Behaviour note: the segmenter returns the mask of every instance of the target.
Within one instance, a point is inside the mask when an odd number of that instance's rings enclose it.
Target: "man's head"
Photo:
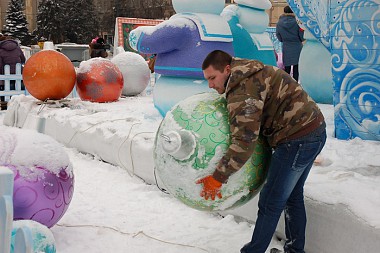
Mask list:
[[[284,13],[290,14],[288,13],[293,13],[292,8],[291,10],[290,6],[285,6],[284,9]]]
[[[220,50],[215,50],[208,54],[203,62],[202,67],[205,79],[209,82],[209,88],[215,89],[219,94],[223,94],[225,91],[225,84],[228,79],[231,72],[231,66],[232,56],[225,52]]]
[[[96,41],[96,43],[103,44],[105,43],[104,39],[100,37],[100,39],[99,37]]]

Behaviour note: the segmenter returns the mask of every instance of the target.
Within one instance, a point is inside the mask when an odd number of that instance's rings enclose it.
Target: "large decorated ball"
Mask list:
[[[177,104],[166,115],[160,126],[156,136],[155,151],[155,162],[157,174],[169,192],[184,203],[195,209],[213,211],[224,210],[243,205],[258,193],[265,180],[271,155],[271,151],[264,138],[260,137],[253,154],[247,163],[237,172],[230,177],[227,183],[223,184],[221,189],[222,199],[217,198],[213,201],[206,200],[200,196],[202,185],[196,184],[197,180],[209,175],[213,174],[217,164],[229,147],[230,137],[228,115],[225,98],[215,93],[202,93],[188,98]]]
[[[25,86],[29,93],[34,97],[42,101],[48,99],[56,100],[64,98],[70,94],[75,85],[76,77],[74,66],[68,57],[61,53],[54,50],[44,50],[32,55],[25,64],[22,75]]]
[[[18,229],[23,228],[27,229],[30,233],[32,241],[30,247],[31,245],[32,252],[55,253],[56,251],[55,244],[55,240],[53,235],[51,231],[45,226],[37,222],[30,220],[21,220],[13,222],[13,227],[11,235],[11,249],[10,253],[15,252],[15,249],[17,241],[16,241]]]
[[[79,67],[77,71],[77,85],[76,87],[78,94],[82,100],[86,101],[97,102],[110,102],[117,101],[121,95],[122,90],[123,86],[123,76],[121,72],[117,66],[113,63],[110,60],[98,57],[99,58],[93,58],[87,61],[81,62]]]
[[[140,55],[136,53],[130,52],[122,52],[113,57],[111,61],[116,64],[122,73],[124,81],[124,85],[123,87],[122,94],[128,96],[132,96],[140,94],[146,88],[149,83],[150,79],[150,70],[147,63],[144,58]]]
[[[49,136],[35,132],[36,131],[1,126],[0,131],[0,165],[10,168],[14,174],[14,187],[13,196],[14,220],[34,220],[48,227],[55,225],[62,217],[68,208],[73,196],[74,186],[74,177],[71,163],[68,156],[61,145]]]

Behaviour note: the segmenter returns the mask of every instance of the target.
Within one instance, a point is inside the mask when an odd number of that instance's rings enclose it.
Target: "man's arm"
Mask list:
[[[228,100],[227,106],[229,113],[231,137],[231,143],[227,151],[218,164],[213,176],[217,181],[224,183],[228,180],[229,176],[241,169],[252,155],[259,135],[261,122],[261,118],[264,102],[259,97],[246,94],[242,94],[238,95],[234,94]]]
[[[254,150],[255,146],[260,130],[262,110],[263,110],[263,102],[258,96],[246,95],[254,93],[246,93],[245,90],[241,90],[244,94],[237,95],[235,94],[227,99],[227,106],[229,113],[231,137],[231,143],[227,151],[218,164],[216,169],[212,175],[209,175],[197,181],[196,184],[203,184],[200,196],[205,198],[206,200],[210,198],[214,200],[216,196],[222,198],[221,190],[222,184],[226,182],[230,176],[244,166],[244,165],[251,156]]]

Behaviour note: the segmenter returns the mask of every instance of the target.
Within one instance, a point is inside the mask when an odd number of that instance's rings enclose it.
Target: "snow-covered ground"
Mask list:
[[[75,194],[67,213],[53,230],[59,252],[121,252],[131,252],[135,253],[156,252],[168,253],[189,252],[195,253],[200,252],[238,252],[243,243],[249,240],[251,235],[251,225],[246,222],[237,223],[232,215],[223,218],[217,215],[191,209],[169,195],[162,192],[154,185],[148,185],[136,177],[131,178],[124,169],[110,165],[98,160],[90,155],[81,154],[72,149],[67,149],[75,170]]]
[[[34,104],[33,98],[24,97],[20,107],[24,106],[29,112],[29,118],[40,111],[39,115],[63,124],[75,129],[75,133],[70,135],[60,128],[62,132],[51,134],[62,136],[67,139],[62,142],[69,146],[76,145],[90,149],[98,150],[89,136],[102,136],[107,140],[113,140],[117,145],[116,150],[120,150],[126,144],[132,145],[129,140],[133,137],[138,148],[133,147],[133,155],[129,146],[129,154],[116,154],[117,159],[121,160],[118,167],[101,161],[107,159],[98,155],[83,154],[72,148],[65,148],[74,167],[75,181],[75,190],[71,205],[64,216],[52,230],[56,240],[58,253],[97,252],[174,252],[213,252],[228,253],[237,252],[251,238],[252,224],[230,215],[223,217],[215,213],[210,213],[193,210],[171,196],[162,192],[154,185],[150,185],[134,174],[135,167],[149,174],[153,171],[153,157],[146,157],[152,150],[154,143],[154,135],[162,118],[154,108],[151,96],[126,97],[115,103],[103,104],[84,102],[77,99],[72,99],[69,106],[64,108],[54,108],[50,106],[41,107]],[[333,107],[329,105],[320,105],[327,121],[328,139],[326,145],[319,158],[319,163],[314,166],[305,187],[305,195],[313,200],[329,204],[342,204],[356,217],[373,228],[380,229],[380,219],[378,215],[380,207],[380,142],[368,141],[357,139],[346,141],[338,140],[333,137]],[[281,247],[281,243],[274,239],[271,246]],[[79,143],[80,137],[86,134],[88,141]],[[3,122],[4,113],[0,112],[0,122]]]

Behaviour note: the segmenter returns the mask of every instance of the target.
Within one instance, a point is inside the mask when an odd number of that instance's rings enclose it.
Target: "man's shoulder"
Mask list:
[[[256,60],[247,59],[239,58],[233,58],[232,62],[231,63],[231,69],[234,75],[241,76],[245,76],[253,74],[259,71],[264,68],[265,65],[260,61]]]
[[[276,76],[281,77],[282,75],[282,70],[279,68],[275,66],[269,65],[264,65],[262,69],[259,73],[260,73],[260,78],[262,78],[266,79],[276,77]]]

